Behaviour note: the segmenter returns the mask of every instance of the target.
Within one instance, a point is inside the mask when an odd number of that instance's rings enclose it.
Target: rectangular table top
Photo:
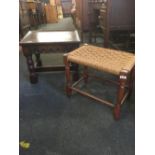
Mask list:
[[[44,44],[53,43],[77,43],[75,42],[79,43],[81,41],[77,30],[73,31],[28,31],[27,33],[20,42],[20,45],[27,44],[37,44],[46,43]]]

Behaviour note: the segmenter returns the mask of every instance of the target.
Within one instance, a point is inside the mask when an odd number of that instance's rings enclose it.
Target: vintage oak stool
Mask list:
[[[65,71],[66,75],[66,91],[67,95],[71,95],[72,91],[73,90],[83,95],[87,96],[107,105],[113,108],[114,116],[115,119],[119,119],[120,117],[121,106],[129,94],[131,94],[132,86],[134,75],[135,58],[134,54],[129,53],[121,51],[93,46],[91,45],[86,44],[78,48],[67,54],[64,54]],[[110,80],[107,81],[112,82],[118,86],[118,91],[116,103],[112,103],[110,102],[97,97],[84,91],[83,91],[75,87],[81,82],[79,81],[84,80],[86,83],[89,75],[87,71],[88,67],[104,72],[112,74],[118,76],[119,79],[118,82]],[[82,78],[72,84],[71,76],[70,75],[70,63],[73,63],[84,66],[84,70]]]

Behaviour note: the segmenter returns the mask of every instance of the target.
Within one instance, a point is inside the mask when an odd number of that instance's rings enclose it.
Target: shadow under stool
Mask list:
[[[117,121],[120,117],[121,113],[121,107],[127,97],[129,97],[131,93],[133,85],[135,58],[134,54],[123,51],[118,51],[116,50],[99,47],[94,46],[86,44],[66,54],[64,54],[65,73],[66,79],[66,92],[69,97],[72,93],[72,91],[74,91],[98,101],[107,105],[113,108],[113,111],[114,117]],[[102,79],[115,84],[116,84],[117,88],[118,88],[117,93],[116,102],[112,103],[106,100],[100,98],[94,95],[82,90],[76,86],[78,86],[83,80],[85,84],[86,83],[88,82],[88,78],[92,75],[88,72],[88,68],[90,68],[103,72],[114,75],[118,77],[118,81],[111,80],[107,79]],[[70,73],[70,64],[73,63],[84,66],[82,77],[75,82],[72,82],[71,76]],[[95,74],[95,78],[100,78],[102,77],[97,77]]]

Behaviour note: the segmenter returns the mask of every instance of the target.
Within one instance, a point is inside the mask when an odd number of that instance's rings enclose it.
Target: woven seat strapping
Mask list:
[[[122,51],[121,51],[110,49],[99,47],[98,47],[91,45],[85,45],[69,53],[67,58],[68,60],[68,61],[79,64],[96,69],[102,71],[103,71],[117,75],[119,75],[119,74],[122,70],[131,71],[135,63],[135,58],[134,54]]]

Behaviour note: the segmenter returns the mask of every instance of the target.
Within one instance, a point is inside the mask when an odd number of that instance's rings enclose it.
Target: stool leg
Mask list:
[[[128,96],[129,104],[129,108],[131,111],[133,106],[132,105],[131,98],[133,90],[134,81],[134,77],[135,69],[134,67],[131,71],[130,75],[129,86],[129,92]]]
[[[72,94],[71,83],[70,68],[70,64],[67,60],[67,54],[64,54],[64,59],[65,69],[66,83],[66,94],[69,96]]]
[[[87,83],[88,81],[88,67],[84,66],[84,73],[83,71],[84,82]]]
[[[128,71],[124,70],[120,73],[119,78],[119,83],[120,83],[118,91],[117,100],[117,101],[114,108],[114,117],[116,120],[120,119],[121,107],[121,102],[124,96],[125,92],[125,87],[127,80],[127,72]]]
[[[132,92],[133,88],[134,76],[135,68],[134,66],[132,70],[131,70],[129,84],[129,94],[128,98],[130,99]]]

